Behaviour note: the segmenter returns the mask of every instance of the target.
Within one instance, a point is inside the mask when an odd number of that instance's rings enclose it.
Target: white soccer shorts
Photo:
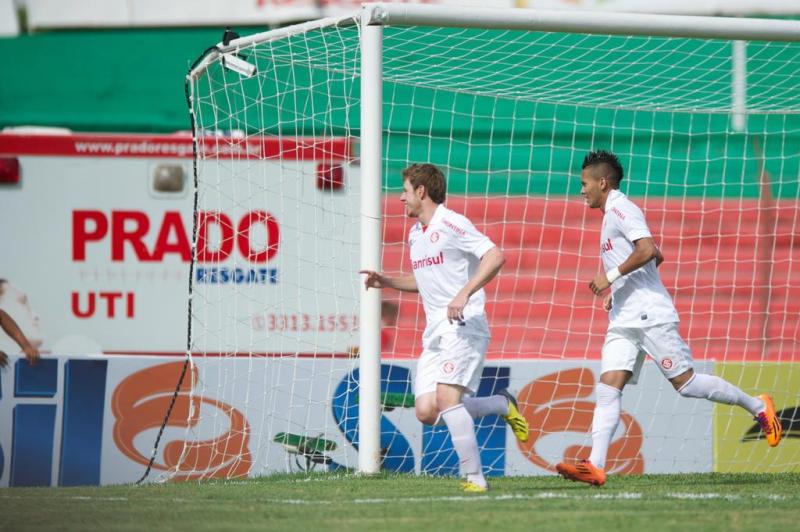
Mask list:
[[[465,387],[472,395],[476,392],[479,385],[486,352],[490,339],[486,337],[460,334],[452,330],[443,334],[431,342],[428,348],[424,350],[418,361],[415,382],[415,396],[418,397],[426,393],[435,392],[437,383],[451,384]]]
[[[608,330],[602,350],[601,369],[601,374],[613,370],[624,370],[633,372],[628,384],[636,384],[646,354],[651,357],[667,379],[673,378],[693,368],[693,361],[689,347],[679,334],[678,323],[667,323],[644,328],[613,327]]]

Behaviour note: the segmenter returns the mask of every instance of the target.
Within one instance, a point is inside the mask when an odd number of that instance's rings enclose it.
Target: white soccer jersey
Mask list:
[[[463,312],[465,320],[463,325],[447,322],[447,307],[476,271],[481,257],[496,245],[487,237],[478,231],[467,218],[439,204],[428,226],[423,227],[419,221],[410,229],[409,240],[411,266],[425,310],[427,323],[423,338],[423,346],[427,348],[435,338],[450,330],[477,336],[490,336],[484,307],[485,297],[483,289],[478,290],[470,298]]]
[[[654,259],[642,267],[620,278],[612,284],[613,304],[609,319],[609,327],[647,327],[658,324],[679,322],[679,318],[671,298],[661,281]],[[617,190],[612,190],[606,201],[601,236],[601,255],[604,268],[606,272],[622,264],[634,250],[634,241],[651,236],[650,232],[641,209],[628,199],[626,195]]]

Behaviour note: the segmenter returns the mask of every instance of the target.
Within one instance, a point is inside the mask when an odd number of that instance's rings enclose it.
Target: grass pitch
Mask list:
[[[251,480],[129,486],[73,488],[12,488],[0,490],[0,530],[290,530],[296,532],[323,530],[560,530],[612,531],[631,530],[662,531],[797,530],[800,510],[800,473],[778,474],[712,474],[611,477],[603,488],[594,488],[553,477],[515,477],[490,479],[492,490],[487,494],[470,495],[459,492],[456,478],[383,475],[364,478],[351,475],[285,475]]]

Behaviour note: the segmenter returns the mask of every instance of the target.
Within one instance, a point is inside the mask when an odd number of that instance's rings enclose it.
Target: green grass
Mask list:
[[[255,480],[127,486],[72,488],[12,488],[0,490],[0,530],[292,530],[296,532],[323,530],[607,530],[681,531],[780,530],[796,529],[800,503],[800,474],[698,474],[690,475],[651,475],[610,478],[606,486],[598,489],[552,477],[515,477],[493,479],[487,495],[466,495],[458,492],[458,479],[385,475],[369,478],[346,475],[276,476]]]

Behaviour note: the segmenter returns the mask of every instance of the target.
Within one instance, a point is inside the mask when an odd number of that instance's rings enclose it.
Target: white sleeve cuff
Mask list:
[[[497,246],[489,239],[487,238],[477,246],[473,252],[476,257],[481,258],[490,250]]]
[[[644,238],[652,238],[652,234],[648,230],[642,229],[633,229],[627,234],[627,238],[632,242]]]

